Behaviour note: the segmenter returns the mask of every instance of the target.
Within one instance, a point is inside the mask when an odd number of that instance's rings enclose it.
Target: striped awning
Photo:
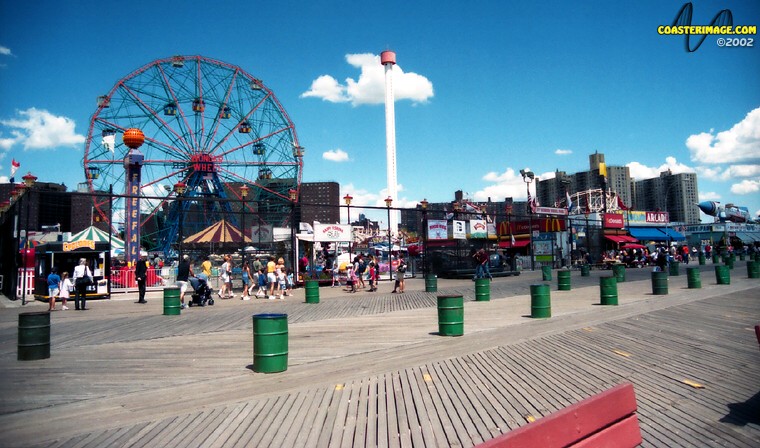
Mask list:
[[[73,242],[85,240],[89,240],[97,242],[109,242],[109,234],[106,232],[94,226],[91,226],[71,236],[69,242]],[[111,250],[119,249],[124,250],[124,241],[112,235],[111,238]]]
[[[222,220],[199,232],[186,238],[183,242],[188,244],[195,243],[234,243],[251,242],[250,238],[246,237],[244,239],[242,232],[237,228],[225,220]]]

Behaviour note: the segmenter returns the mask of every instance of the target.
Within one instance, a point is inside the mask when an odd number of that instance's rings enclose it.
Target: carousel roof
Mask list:
[[[250,238],[244,236],[240,230],[225,220],[222,220],[199,232],[184,239],[183,242],[187,244],[198,243],[234,243],[251,242]]]
[[[74,242],[84,240],[91,240],[97,242],[109,242],[109,234],[102,230],[93,226],[91,226],[71,236],[69,242]],[[111,238],[111,249],[124,249],[124,241],[112,235]]]

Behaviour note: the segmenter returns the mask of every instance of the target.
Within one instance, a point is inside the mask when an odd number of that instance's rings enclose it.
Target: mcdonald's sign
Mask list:
[[[543,232],[554,232],[565,231],[565,225],[566,220],[557,218],[545,218],[539,221],[541,224],[540,230]]]
[[[567,228],[566,223],[566,219],[562,218],[554,217],[552,218],[538,218],[531,221],[503,221],[498,224],[498,235],[500,236],[521,235],[531,233],[531,231],[546,232],[556,232],[565,231]]]

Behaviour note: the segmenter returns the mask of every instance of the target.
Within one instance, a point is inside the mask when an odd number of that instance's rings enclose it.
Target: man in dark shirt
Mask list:
[[[143,304],[148,303],[145,299],[146,288],[147,274],[147,260],[145,256],[141,256],[135,267],[135,277],[137,282],[139,294],[139,298],[137,302]]]
[[[190,276],[194,276],[190,263],[188,255],[184,255],[178,266],[177,279],[176,283],[180,290],[180,300],[182,309],[186,308],[184,300],[184,296],[187,289],[188,289],[189,279]]]

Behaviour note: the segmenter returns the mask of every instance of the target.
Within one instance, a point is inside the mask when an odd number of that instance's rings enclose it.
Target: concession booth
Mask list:
[[[106,299],[110,297],[109,282],[105,275],[111,268],[111,248],[108,242],[96,242],[92,240],[81,240],[72,242],[52,242],[36,246],[35,255],[35,274],[34,295],[37,300],[49,300],[47,278],[53,267],[57,268],[58,275],[62,277],[64,272],[69,272],[69,278],[73,277],[74,267],[78,265],[81,258],[85,259],[93,276],[94,284],[89,286],[87,290],[87,299]]]

